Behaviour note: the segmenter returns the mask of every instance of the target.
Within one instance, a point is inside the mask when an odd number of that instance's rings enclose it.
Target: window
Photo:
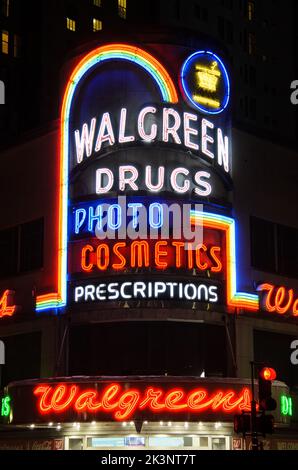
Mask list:
[[[101,7],[101,0],[93,0],[93,5],[99,7]]]
[[[255,5],[254,1],[250,0],[248,2],[247,8],[248,6],[248,12],[247,10],[248,16],[248,20],[251,21],[254,19],[255,13]]]
[[[68,18],[67,19],[67,29],[74,32],[76,31],[76,21],[72,19]]]
[[[195,4],[194,7],[194,13],[195,15],[199,20],[206,21],[208,20],[208,12],[207,8],[202,7],[198,4]]]
[[[272,223],[255,217],[251,217],[251,259],[253,267],[262,271],[272,272],[284,276],[298,278],[298,229],[289,227],[279,224]]]
[[[10,0],[2,0],[2,15],[6,17],[9,17],[10,9]]]
[[[121,18],[126,19],[127,5],[127,4],[126,0],[118,0],[118,13]]]
[[[93,18],[93,32],[96,32],[102,30],[102,21],[101,21],[97,19]]]
[[[4,230],[0,232],[0,277],[8,277],[16,274],[18,267],[18,229],[16,226],[15,228]]]
[[[248,35],[248,51],[249,55],[256,55],[256,35],[253,33],[249,32]]]
[[[251,256],[252,266],[257,269],[264,271],[275,272],[276,270],[276,257],[275,234],[275,225],[271,222],[266,221],[262,219],[254,217],[251,217]]]
[[[18,35],[14,35],[14,57],[16,58],[20,57],[21,53],[21,40],[19,36]]]
[[[37,269],[41,268],[43,265],[43,235],[44,229],[43,218],[38,220],[34,221],[20,226],[20,272],[26,272]]]
[[[298,230],[293,228],[279,225],[277,227],[278,253],[278,261],[279,273],[286,276],[293,277],[298,277]]]
[[[43,265],[43,251],[44,229],[44,223],[43,219],[38,219],[38,220],[5,230],[0,231],[0,277],[8,277],[33,270],[40,269]]]
[[[2,53],[4,54],[8,54],[9,52],[9,35],[8,31],[2,30]]]

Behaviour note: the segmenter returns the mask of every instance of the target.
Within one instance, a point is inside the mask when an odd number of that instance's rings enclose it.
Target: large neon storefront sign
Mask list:
[[[35,388],[33,393],[37,398],[37,410],[42,415],[59,416],[70,411],[80,414],[85,413],[94,416],[102,414],[107,414],[117,421],[131,420],[137,412],[144,412],[148,411],[152,414],[170,413],[187,413],[195,415],[206,412],[215,413],[231,413],[249,411],[251,398],[249,388],[244,388],[238,392],[231,390],[216,390],[209,393],[205,388],[201,387],[187,391],[182,388],[175,388],[167,390],[154,386],[149,386],[143,390],[136,388],[124,388],[116,383],[110,384],[103,391],[94,388],[82,389],[77,384],[69,385],[63,383],[54,386],[48,385],[40,385]]]
[[[76,156],[70,165],[84,168],[92,161],[93,155],[96,162],[104,144],[106,153],[116,145],[126,145],[134,142],[136,135],[129,133],[126,127],[129,111],[126,106],[120,109],[119,128],[113,126],[112,114],[106,112],[83,123],[81,128],[72,128],[72,105],[77,91],[85,81],[88,74],[98,66],[115,61],[123,61],[137,67],[147,74],[156,86],[162,104],[168,104],[159,109],[155,106],[142,107],[136,118],[136,132],[145,146],[149,144],[155,145],[155,138],[160,135],[161,144],[182,145],[192,151],[196,158],[195,165],[190,161],[184,166],[162,164],[155,168],[156,162],[141,170],[138,166],[139,162],[120,165],[116,168],[114,163],[97,169],[92,180],[92,190],[89,194],[99,198],[111,191],[137,193],[145,188],[155,195],[166,189],[181,197],[187,194],[206,198],[212,195],[214,183],[211,177],[214,165],[224,173],[228,174],[230,170],[230,148],[228,138],[221,129],[207,119],[201,118],[193,113],[183,112],[174,108],[179,101],[178,93],[170,75],[159,61],[145,51],[135,46],[120,44],[113,44],[97,48],[80,61],[69,79],[62,104],[61,119],[59,189],[58,243],[56,292],[36,296],[36,311],[64,308],[68,303],[69,254],[68,248],[70,233],[69,229],[70,147],[74,146],[73,152]],[[208,212],[190,212],[191,223],[195,226],[200,223],[205,227],[224,233],[225,243],[225,260],[220,255],[220,247],[215,244],[206,245],[203,240],[201,245],[196,247],[192,255],[194,261],[184,260],[187,269],[193,268],[213,274],[217,272],[225,272],[227,286],[225,303],[230,307],[254,310],[258,310],[258,295],[237,292],[235,223],[233,219]],[[126,267],[125,263],[130,263],[132,267],[140,267],[132,249],[128,262],[125,253],[126,246],[115,243],[111,248],[108,244],[93,242],[88,239],[78,251],[81,271],[88,275],[94,271],[103,272],[110,267],[105,265],[108,259],[118,272]],[[181,261],[179,254],[167,256],[172,241],[158,240],[152,249],[154,267],[161,270],[170,267],[179,268]],[[74,236],[79,234],[81,227],[90,214],[95,218],[95,207],[91,204],[85,213],[83,208],[76,209],[75,229]],[[93,289],[92,282],[86,295],[85,285],[77,291],[77,298],[85,298]],[[207,292],[215,292],[211,278],[211,285],[206,285]],[[201,167],[201,156],[209,167]],[[155,119],[159,114],[161,118],[160,127]],[[187,285],[187,292],[194,288]],[[198,165],[192,175],[192,167]],[[181,284],[180,289],[184,289],[186,284]],[[205,251],[209,253],[209,257],[205,258]],[[143,187],[139,180],[144,178]],[[194,286],[199,289],[200,283]],[[159,284],[159,289],[165,288]]]

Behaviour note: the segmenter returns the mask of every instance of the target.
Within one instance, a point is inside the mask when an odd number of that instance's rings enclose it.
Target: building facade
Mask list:
[[[274,437],[263,441],[266,448],[297,446],[295,399],[298,369],[290,360],[292,343],[298,335],[297,224],[295,201],[297,194],[296,150],[233,125],[233,75],[227,50],[203,34],[184,33],[178,37],[167,30],[143,33],[143,38],[118,33],[116,42],[107,35],[80,47],[63,66],[59,83],[48,83],[60,98],[60,117],[1,150],[3,176],[2,184],[0,337],[5,346],[6,357],[2,372],[2,448],[148,448],[227,449],[250,447],[233,430],[233,415],[250,410],[250,360],[269,365],[278,371],[272,392],[277,401]]]

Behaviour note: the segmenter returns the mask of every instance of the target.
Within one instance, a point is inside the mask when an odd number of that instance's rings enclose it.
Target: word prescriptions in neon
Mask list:
[[[153,107],[147,107],[142,109],[136,119],[136,131],[130,135],[126,135],[126,122],[128,112],[126,108],[121,109],[119,118],[119,128],[115,129],[112,123],[113,121],[111,115],[107,112],[98,118],[92,118],[90,122],[83,124],[82,129],[74,131],[74,137],[76,152],[76,164],[82,163],[85,158],[89,158],[94,153],[102,152],[103,146],[113,146],[117,144],[131,143],[135,141],[140,140],[146,143],[150,143],[156,140],[166,143],[173,143],[180,146],[183,146],[194,152],[198,152],[211,161],[216,161],[218,165],[222,167],[227,174],[230,170],[230,151],[229,138],[225,136],[221,128],[217,127],[210,121],[195,114],[187,112],[182,114],[172,108],[163,108],[159,114],[157,108]],[[160,117],[152,124],[152,120],[155,116]]]
[[[298,297],[294,294],[294,290],[287,288],[283,286],[276,286],[268,283],[264,283],[259,285],[257,290],[261,293],[262,297],[261,302],[263,309],[270,313],[276,313],[280,315],[290,315],[298,318]]]
[[[97,285],[93,284],[75,287],[74,292],[74,303],[86,302],[90,302],[147,299],[161,300],[168,299],[195,301],[210,303],[217,303],[219,298],[218,293],[218,287],[214,285],[192,283],[172,282],[155,281],[151,282],[135,281],[130,282],[121,282],[101,283]]]
[[[217,413],[227,413],[249,411],[251,398],[249,389],[245,388],[241,391],[225,390],[216,390],[210,393],[204,388],[199,387],[185,392],[182,388],[175,388],[166,391],[157,386],[148,386],[144,391],[137,388],[123,388],[117,383],[111,384],[101,390],[96,388],[81,389],[78,385],[62,384],[55,385],[38,385],[33,392],[38,399],[37,408],[40,415],[56,415],[61,417],[65,413],[69,412],[90,414],[94,416],[98,414],[107,414],[117,421],[123,421],[133,418],[136,412],[147,412],[155,414],[166,413],[188,413],[196,415],[204,412]]]

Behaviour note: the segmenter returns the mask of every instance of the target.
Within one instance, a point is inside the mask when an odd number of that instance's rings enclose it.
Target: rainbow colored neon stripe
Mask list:
[[[226,270],[227,280],[227,305],[231,307],[254,311],[259,311],[259,299],[258,295],[240,292],[237,292],[237,271],[236,248],[235,225],[235,220],[228,217],[216,214],[197,211],[191,211],[191,223],[204,226],[205,227],[223,230],[226,236],[226,258],[227,266]]]
[[[76,89],[80,82],[92,68],[104,61],[111,60],[126,60],[134,63],[142,68],[149,73],[158,86],[161,95],[162,101],[170,103],[178,103],[178,97],[176,88],[170,76],[162,64],[151,55],[138,47],[125,44],[109,44],[111,45],[102,46],[92,51],[79,62],[68,81],[63,100],[61,115],[61,145],[60,149],[59,188],[59,210],[58,233],[58,267],[57,292],[44,295],[37,296],[36,301],[36,308],[37,312],[64,307],[67,302],[67,223],[68,215],[67,211],[68,203],[68,166],[69,136],[69,121],[72,102]]]

